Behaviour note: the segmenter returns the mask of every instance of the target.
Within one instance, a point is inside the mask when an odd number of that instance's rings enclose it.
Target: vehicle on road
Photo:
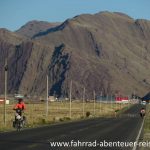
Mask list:
[[[146,101],[142,101],[141,103],[142,105],[146,105]]]

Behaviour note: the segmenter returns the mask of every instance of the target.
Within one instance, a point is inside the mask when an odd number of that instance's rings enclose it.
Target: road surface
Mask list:
[[[139,111],[141,107],[140,105],[135,105],[124,113],[121,117],[115,118],[99,118],[67,123],[54,125],[43,127],[32,129],[26,129],[20,132],[15,131],[11,132],[0,133],[0,150],[59,150],[63,149],[70,150],[76,149],[77,150],[85,149],[110,150],[120,150],[118,149],[124,150],[133,149],[130,147],[119,147],[115,145],[112,148],[112,145],[107,146],[107,143],[112,144],[109,142],[134,142],[136,138],[142,122],[142,120],[139,115]],[[52,144],[57,144],[52,142],[67,142],[66,147],[60,146],[62,147],[51,145]],[[71,144],[68,147],[67,144]],[[56,143],[59,144],[61,143]]]

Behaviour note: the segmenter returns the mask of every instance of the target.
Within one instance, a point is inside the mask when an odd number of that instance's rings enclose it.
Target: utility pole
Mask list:
[[[134,91],[134,101],[135,99],[135,89]]]
[[[128,97],[128,109],[129,107],[129,100],[130,102],[129,98],[129,94]]]
[[[107,99],[106,103],[108,103],[109,99],[108,101],[109,97],[108,99],[108,92],[107,95],[106,99]]]
[[[95,115],[95,90],[93,91],[94,101],[94,117]]]
[[[8,69],[7,58],[5,61],[4,71],[5,69],[5,94],[4,107],[4,125],[6,125],[6,107],[7,93],[7,73]]]
[[[101,109],[102,97],[102,92],[101,90],[100,98],[99,109],[101,115],[102,110]]]
[[[48,115],[48,101],[49,94],[48,90],[49,92],[48,87],[48,74],[47,77],[47,91],[46,104],[46,118]]]
[[[71,79],[70,86],[70,105],[69,110],[70,118],[72,117],[71,113],[72,115],[72,109],[71,111],[72,107],[71,103],[72,101],[72,81]]]
[[[83,93],[83,117],[85,113],[85,88],[84,86]]]
[[[112,97],[112,93],[111,95],[111,108],[113,111],[113,104]]]

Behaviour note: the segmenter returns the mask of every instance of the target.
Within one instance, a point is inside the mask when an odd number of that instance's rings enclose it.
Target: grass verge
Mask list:
[[[84,106],[84,113],[83,110],[83,103],[79,102],[72,102],[72,106],[71,119],[69,116],[70,112],[69,111],[69,106],[70,106],[69,102],[52,102],[50,104],[49,102],[48,113],[47,117],[46,115],[46,107],[45,103],[30,103],[26,104],[27,106],[27,108],[24,115],[26,116],[27,120],[27,127],[34,127],[51,124],[65,122],[80,120],[93,117],[115,117],[116,113],[115,112],[117,109],[117,115],[119,112],[119,114],[126,110],[128,106],[128,104],[108,103],[96,103],[95,105],[92,103],[85,103]],[[14,130],[12,126],[12,122],[14,119],[14,113],[15,113],[12,109],[14,104],[10,104],[12,105],[7,105],[6,110],[6,125],[4,125],[3,120],[3,115],[0,116],[0,131],[4,131],[9,130],[7,131]],[[3,107],[4,106],[0,105],[0,113],[3,114]]]
[[[148,147],[147,148],[146,143],[150,142],[150,105],[147,104],[146,109],[146,114],[144,122],[143,132],[139,140],[139,142],[145,143],[145,147],[143,144],[143,146],[138,148],[138,150],[150,150],[150,143]]]

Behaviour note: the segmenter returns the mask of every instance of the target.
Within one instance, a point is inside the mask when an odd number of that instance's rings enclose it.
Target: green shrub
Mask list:
[[[59,121],[62,122],[65,120],[62,118],[60,118]]]
[[[118,109],[114,111],[117,113],[118,111],[119,113],[119,109]]]
[[[37,123],[42,124],[46,124],[46,119],[44,118],[39,118],[39,122]]]
[[[86,112],[86,117],[89,117],[90,116],[90,112],[88,112],[90,111]]]
[[[82,119],[84,119],[84,116],[79,117]]]
[[[64,120],[71,120],[71,118],[69,117],[64,117]]]

